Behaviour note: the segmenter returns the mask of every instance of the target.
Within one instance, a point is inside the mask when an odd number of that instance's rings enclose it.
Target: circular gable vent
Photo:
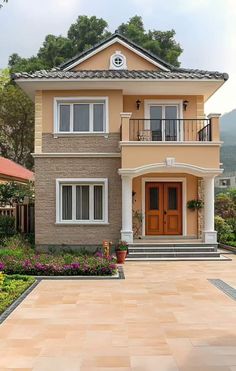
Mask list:
[[[119,51],[115,51],[117,52],[111,56],[110,61],[110,69],[127,69],[126,61],[126,57]]]

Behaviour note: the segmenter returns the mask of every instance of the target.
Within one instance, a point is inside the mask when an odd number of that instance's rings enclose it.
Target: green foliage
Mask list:
[[[44,65],[44,68],[48,68],[49,69],[59,65],[60,64],[65,60],[70,58],[75,54],[72,41],[69,39],[61,36],[47,35],[44,42],[43,41],[43,45],[39,50],[37,56],[42,64]]]
[[[115,249],[118,251],[127,251],[128,249],[128,243],[125,241],[119,241],[119,243],[117,244]]]
[[[118,32],[156,55],[175,66],[179,66],[180,64],[178,58],[181,54],[183,50],[178,43],[174,39],[175,35],[175,31],[173,29],[168,31],[164,31],[154,30],[145,31],[142,19],[142,17],[136,15],[130,19],[127,23],[122,23],[118,28]]]
[[[0,314],[4,312],[23,292],[30,286],[35,282],[35,278],[32,277],[15,275],[10,276],[4,275],[4,279],[1,287],[0,288]]]
[[[15,218],[12,216],[8,216],[0,215],[0,239],[1,241],[1,237],[12,236],[15,232]]]
[[[77,18],[76,22],[71,25],[68,31],[67,37],[51,35],[46,36],[42,46],[39,50],[36,56],[28,58],[22,58],[16,53],[12,54],[9,59],[9,67],[11,72],[21,72],[19,71],[32,72],[42,69],[49,69],[57,66],[79,53],[80,53],[105,39],[111,34],[108,30],[108,24],[104,19],[93,16],[90,17],[83,15]],[[168,62],[175,66],[179,66],[178,58],[181,54],[183,50],[175,40],[175,32],[173,29],[168,31],[150,30],[145,30],[143,23],[142,17],[136,15],[127,22],[120,25],[117,31],[139,45],[143,47]]]
[[[75,23],[71,25],[68,31],[68,38],[72,43],[74,51],[74,55],[83,51],[93,46],[103,40],[111,34],[107,30],[108,24],[104,19],[93,16],[89,17],[84,15],[78,17]]]
[[[225,193],[220,193],[216,196],[215,205],[215,211],[216,215],[220,216],[224,219],[236,218],[236,203],[235,190],[231,190]]]
[[[33,166],[33,159],[31,155],[33,151],[34,137],[34,108],[33,103],[19,87],[13,83],[6,83],[7,76],[5,71],[3,72],[0,78],[0,86],[4,86],[3,90],[0,87],[0,132],[1,154],[4,157],[11,159],[16,162],[31,169]]]
[[[227,241],[235,239],[234,238],[233,230],[232,228],[222,217],[218,216],[216,216],[215,219],[215,229],[218,233],[218,241],[222,243],[226,243]]]
[[[198,210],[202,208],[203,208],[204,204],[202,200],[196,199],[192,199],[194,200],[189,200],[187,203],[187,205],[188,209],[193,210]]]
[[[4,183],[0,184],[0,205],[3,206],[8,205],[12,205],[17,202],[23,202],[25,197],[26,197],[31,201],[35,200],[34,199],[34,183],[32,182],[26,183],[28,184],[24,184],[13,182],[6,182],[8,183]]]

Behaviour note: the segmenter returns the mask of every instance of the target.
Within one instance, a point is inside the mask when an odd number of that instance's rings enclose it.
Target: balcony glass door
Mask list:
[[[148,128],[151,132],[152,140],[155,141],[178,141],[180,136],[179,135],[180,128],[179,125],[179,105],[169,104],[164,105],[154,104],[150,104],[149,107],[149,113],[148,111],[150,122],[148,119]]]

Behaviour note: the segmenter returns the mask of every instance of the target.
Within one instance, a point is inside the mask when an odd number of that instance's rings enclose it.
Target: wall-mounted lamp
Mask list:
[[[183,108],[185,112],[188,106],[189,102],[190,101],[185,100],[183,102]]]
[[[138,111],[140,108],[141,102],[138,98],[138,100],[136,100],[136,107]]]

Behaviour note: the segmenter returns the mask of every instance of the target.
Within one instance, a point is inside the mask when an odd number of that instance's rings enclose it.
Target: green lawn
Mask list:
[[[27,276],[13,275],[9,276],[5,275],[0,272],[0,314],[2,314],[20,295],[31,285],[35,282],[35,278]]]

